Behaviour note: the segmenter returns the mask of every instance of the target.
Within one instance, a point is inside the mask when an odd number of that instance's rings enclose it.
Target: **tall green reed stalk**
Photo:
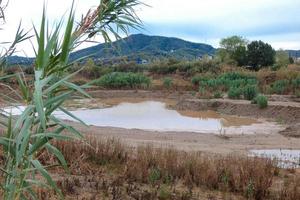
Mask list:
[[[89,85],[76,85],[69,80],[78,72],[70,74],[66,73],[72,64],[69,60],[70,53],[76,48],[96,35],[102,35],[106,42],[111,41],[111,35],[117,39],[121,38],[121,34],[127,34],[131,28],[138,28],[143,25],[133,9],[141,3],[136,0],[101,0],[99,6],[93,10],[92,9],[81,19],[80,23],[75,23],[73,4],[69,15],[65,23],[61,20],[52,30],[48,27],[46,13],[44,8],[39,31],[35,26],[33,27],[38,48],[35,49],[36,59],[34,69],[34,81],[28,81],[23,72],[7,76],[0,77],[0,81],[10,78],[15,78],[17,82],[18,88],[14,89],[8,85],[12,92],[5,94],[1,93],[1,99],[5,101],[8,106],[10,102],[20,102],[27,106],[24,111],[19,115],[15,116],[2,110],[0,124],[5,127],[5,132],[0,139],[0,144],[3,148],[4,160],[3,164],[0,169],[3,178],[0,185],[3,193],[3,199],[38,199],[34,188],[45,187],[55,190],[58,195],[63,198],[62,191],[58,188],[49,171],[54,166],[45,166],[40,162],[39,157],[43,151],[47,151],[55,156],[63,168],[68,172],[68,165],[62,154],[56,147],[51,144],[51,140],[61,140],[84,139],[80,132],[55,116],[54,112],[58,110],[68,115],[79,122],[84,124],[81,120],[63,108],[63,103],[75,95],[86,97],[91,97],[84,91]],[[19,27],[14,46],[18,43],[28,39],[27,34]],[[4,61],[10,54],[6,54],[2,58]]]

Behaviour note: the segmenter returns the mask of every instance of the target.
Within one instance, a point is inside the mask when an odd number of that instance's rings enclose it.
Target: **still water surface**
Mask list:
[[[274,160],[276,160],[279,167],[286,168],[300,168],[300,150],[279,149],[278,149],[267,149],[263,150],[251,150],[250,152],[250,156],[255,156],[264,158],[268,158]]]
[[[217,134],[220,133],[225,133],[225,131],[235,134],[240,134],[244,131],[250,133],[254,133],[260,129],[266,129],[257,120],[246,118],[223,115],[213,111],[197,112],[199,111],[179,111],[168,109],[166,103],[158,101],[143,101],[141,102],[136,102],[132,103],[128,102],[124,102],[108,107],[97,109],[77,109],[70,111],[73,114],[85,122],[85,124],[103,127],[113,127],[129,129],[137,129],[166,132],[168,131],[179,132],[213,133]],[[16,107],[4,108],[5,111],[14,113],[12,115],[19,115],[24,109],[23,105]],[[65,120],[74,120],[60,111],[56,111],[54,114],[58,117]],[[88,107],[88,105],[82,105],[82,107]]]

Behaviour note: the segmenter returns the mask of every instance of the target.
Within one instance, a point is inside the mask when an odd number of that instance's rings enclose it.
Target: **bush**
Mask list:
[[[260,109],[261,108],[262,109],[267,107],[268,105],[268,101],[267,97],[263,95],[260,95],[255,98],[255,103],[257,103]]]
[[[178,62],[174,62],[173,60],[168,60],[170,61],[163,60],[165,61],[160,61],[153,63],[149,66],[149,72],[157,74],[161,74],[164,75],[169,74],[173,74],[177,71],[178,67]]]
[[[149,87],[150,83],[151,85],[151,79],[146,76],[142,74],[133,73],[113,72],[114,73],[110,73],[103,76],[95,82],[96,85],[111,88],[130,88],[145,87]]]
[[[214,93],[214,98],[218,99],[219,98],[223,98],[223,96],[222,92],[218,91]]]
[[[28,66],[24,68],[24,72],[29,75],[33,75],[34,73],[34,67],[32,66]]]
[[[164,87],[169,88],[171,88],[173,84],[173,82],[172,78],[168,77],[167,77],[163,79],[163,83]]]
[[[300,89],[300,78],[299,78],[292,80],[292,85],[294,89]]]
[[[231,72],[229,73],[225,73],[221,75],[216,78],[211,77],[197,76],[193,77],[191,81],[195,85],[200,85],[204,87],[210,88],[214,90],[222,88],[223,89],[227,90],[232,87],[237,87],[237,88],[246,86],[247,85],[255,85],[257,84],[257,80],[255,76],[239,73],[235,72]]]
[[[147,67],[146,65],[137,64],[136,62],[130,61],[132,62],[120,63],[113,66],[113,71],[118,72],[129,72],[140,73],[145,71]]]
[[[242,93],[241,89],[240,88],[232,87],[231,87],[228,92],[228,97],[231,99],[239,99]]]
[[[102,74],[102,70],[101,67],[95,65],[91,66],[87,65],[89,66],[85,66],[80,72],[81,75],[86,78],[93,79],[99,78]]]
[[[289,85],[289,81],[287,80],[277,80],[279,81],[275,81],[271,86],[272,90],[273,93],[280,94],[284,94],[287,90]]]
[[[252,100],[257,96],[258,92],[257,86],[253,85],[247,85],[243,90],[243,94],[245,99],[248,100]]]
[[[192,84],[194,85],[198,85],[202,82],[205,82],[211,79],[214,79],[211,77],[203,76],[197,75],[199,76],[194,76],[191,80]]]

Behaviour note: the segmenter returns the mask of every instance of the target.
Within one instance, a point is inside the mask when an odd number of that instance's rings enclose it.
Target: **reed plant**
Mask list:
[[[5,132],[0,138],[0,145],[2,146],[4,154],[4,160],[0,169],[2,178],[0,185],[3,195],[3,199],[13,200],[18,199],[38,199],[34,188],[45,187],[54,190],[61,199],[63,197],[62,193],[48,171],[54,164],[45,166],[40,161],[40,156],[42,151],[46,151],[55,156],[59,162],[58,164],[68,172],[68,165],[62,153],[54,146],[49,143],[53,140],[65,140],[82,139],[83,137],[80,132],[54,115],[55,111],[59,110],[83,124],[81,120],[63,108],[63,102],[75,96],[90,97],[84,90],[89,86],[88,84],[82,85],[76,85],[69,80],[81,70],[77,71],[71,74],[67,73],[69,68],[74,64],[68,59],[72,51],[95,36],[100,34],[106,42],[110,42],[112,37],[119,39],[123,33],[127,34],[130,28],[139,28],[142,24],[135,12],[134,8],[141,3],[137,0],[101,0],[98,6],[94,9],[89,10],[79,23],[75,22],[74,11],[74,1],[66,21],[63,19],[52,28],[47,24],[46,8],[43,9],[43,13],[39,31],[35,25],[33,28],[37,46],[34,50],[36,59],[33,71],[35,80],[28,82],[24,73],[21,72],[1,77],[0,81],[12,78],[16,78],[18,84],[18,88],[12,88],[8,85],[6,85],[10,91],[6,93],[1,93],[1,98],[7,106],[13,103],[20,103],[25,106],[25,109],[20,115],[16,116],[6,110],[1,110],[1,125],[5,128]],[[1,67],[5,67],[5,60],[16,51],[15,45],[31,37],[20,27],[17,32],[15,41],[11,44],[11,48],[4,54],[0,60]]]

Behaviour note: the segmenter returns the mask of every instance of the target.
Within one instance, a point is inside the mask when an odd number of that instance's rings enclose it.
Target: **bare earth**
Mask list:
[[[156,147],[170,147],[187,151],[201,151],[209,153],[214,153],[229,154],[233,153],[246,154],[247,150],[256,149],[299,149],[300,145],[300,138],[289,138],[277,133],[273,134],[262,134],[240,135],[221,136],[210,134],[206,134],[182,132],[165,132],[163,133],[132,129],[132,130],[108,127],[100,127],[90,126],[87,128],[77,124],[77,128],[85,134],[95,134],[100,136],[98,137],[113,137],[118,138],[127,143],[133,146],[150,144]]]

